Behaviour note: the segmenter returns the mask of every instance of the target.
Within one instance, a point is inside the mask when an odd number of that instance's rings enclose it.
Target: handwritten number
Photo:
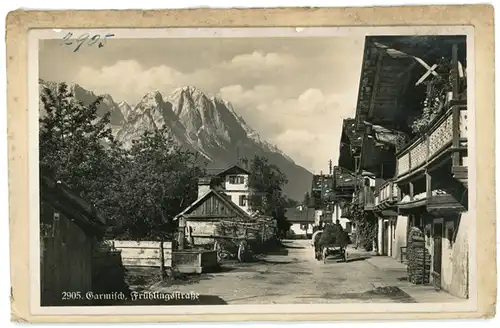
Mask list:
[[[88,33],[84,33],[86,34],[81,35],[77,40],[78,45],[77,46],[74,50],[74,52],[78,51],[84,42],[89,38],[89,34]]]
[[[85,33],[80,36],[76,41],[77,45],[73,51],[73,52],[77,52],[82,46],[86,41],[88,46],[91,46],[95,44],[99,41],[98,46],[98,48],[101,48],[105,46],[106,42],[107,39],[114,36],[114,34],[108,34],[104,35],[104,39],[98,34],[92,36],[88,33]],[[62,44],[67,45],[73,45],[73,41],[71,39],[73,35],[73,33],[72,32],[68,32],[64,37],[62,40]]]
[[[105,38],[100,42],[99,41],[98,47],[100,48],[104,47],[105,43],[106,45],[106,41],[109,37],[113,37],[115,35],[113,34],[107,34],[103,37]]]
[[[88,45],[90,46],[94,44],[100,39],[100,36],[101,35],[97,34],[95,35],[89,40]]]
[[[70,40],[73,34],[74,33],[68,32],[64,38],[63,39],[63,43],[67,45],[71,45],[72,43],[72,41]]]

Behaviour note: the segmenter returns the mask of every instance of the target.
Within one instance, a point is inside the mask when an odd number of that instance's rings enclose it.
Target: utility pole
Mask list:
[[[331,158],[329,161],[329,174],[332,175],[333,173],[333,166]]]

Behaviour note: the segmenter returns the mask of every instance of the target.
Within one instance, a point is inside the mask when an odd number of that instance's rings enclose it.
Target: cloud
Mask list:
[[[258,85],[251,89],[246,90],[240,85],[229,85],[231,86],[222,87],[219,92],[222,98],[226,99],[239,106],[244,107],[249,106],[254,106],[259,103],[272,101],[276,96],[278,91],[277,87],[268,85]]]
[[[131,103],[135,103],[143,96],[147,93],[153,90],[167,90],[175,86],[178,81],[182,80],[183,74],[165,65],[144,69],[136,60],[130,60],[126,61],[119,61],[111,66],[105,66],[97,69],[86,67],[82,67],[77,74],[75,81],[85,87],[99,93],[108,93],[112,95],[115,100],[125,100]]]
[[[325,170],[330,159],[335,162],[338,157],[338,144],[340,140],[340,131],[335,128],[341,126],[342,119],[352,114],[352,108],[348,104],[352,101],[351,94],[324,93],[321,89],[309,88],[293,95],[281,90],[278,86],[258,85],[248,90],[239,85],[230,85],[220,89],[221,96],[234,104],[235,110],[266,139],[275,144],[286,153],[296,160],[298,164],[316,171]]]
[[[209,93],[215,93],[223,86],[236,81],[242,81],[248,84],[253,84],[260,81],[269,80],[270,77],[279,78],[280,74],[286,74],[298,64],[297,58],[287,54],[255,52],[237,55],[230,60],[220,62],[209,67],[196,70],[192,72],[181,72],[167,65],[163,65],[146,68],[135,60],[120,60],[113,64],[96,68],[85,66],[80,68],[74,79],[76,83],[99,93],[108,93],[118,100],[125,100],[135,104],[145,93],[155,90],[168,94],[174,88],[185,85],[194,85]]]
[[[291,55],[287,54],[271,53],[265,53],[256,51],[250,54],[246,54],[238,55],[234,57],[228,62],[223,65],[231,69],[238,69],[250,71],[257,71],[269,69],[276,69],[289,68],[296,65],[298,63],[295,57]]]
[[[299,164],[316,171],[326,169],[329,158],[336,162],[338,155],[338,146],[342,119],[351,115],[355,106],[361,56],[352,56],[350,49],[338,50],[333,44],[325,48],[325,43],[318,43],[317,48],[287,50],[278,46],[272,51],[251,51],[234,55],[204,64],[203,59],[204,50],[200,49],[201,57],[196,69],[189,71],[190,67],[178,68],[168,56],[163,65],[147,66],[148,61],[139,59],[121,60],[104,64],[98,68],[87,64],[80,67],[72,80],[97,93],[110,93],[116,101],[124,100],[132,104],[136,103],[147,93],[156,89],[166,96],[175,88],[188,84],[196,86],[210,95],[220,94],[223,98],[233,103],[235,110],[265,139],[275,144]]]

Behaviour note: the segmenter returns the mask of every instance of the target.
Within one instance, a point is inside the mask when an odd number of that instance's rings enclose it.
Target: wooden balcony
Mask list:
[[[468,206],[460,201],[454,196],[441,190],[433,190],[425,195],[421,194],[412,199],[407,199],[397,203],[398,209],[400,213],[412,213],[417,208],[425,209],[430,214],[439,217],[453,215],[466,211]]]
[[[466,184],[467,178],[467,107],[465,101],[454,101],[449,107],[446,113],[432,122],[428,131],[423,136],[412,142],[406,147],[396,154],[397,162],[397,171],[396,175],[398,181],[404,180],[438,166],[441,163],[451,158],[452,160],[452,169],[457,179]]]
[[[389,207],[393,205],[397,202],[399,197],[399,193],[398,188],[396,184],[393,180],[388,180],[379,186],[375,193],[375,207],[382,209]]]

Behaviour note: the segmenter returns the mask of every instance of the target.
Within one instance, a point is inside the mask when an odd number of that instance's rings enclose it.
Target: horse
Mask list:
[[[317,230],[317,231],[313,233],[311,241],[312,246],[314,247],[315,259],[320,260],[321,258],[321,249],[319,243],[320,240],[323,232],[322,230]]]

